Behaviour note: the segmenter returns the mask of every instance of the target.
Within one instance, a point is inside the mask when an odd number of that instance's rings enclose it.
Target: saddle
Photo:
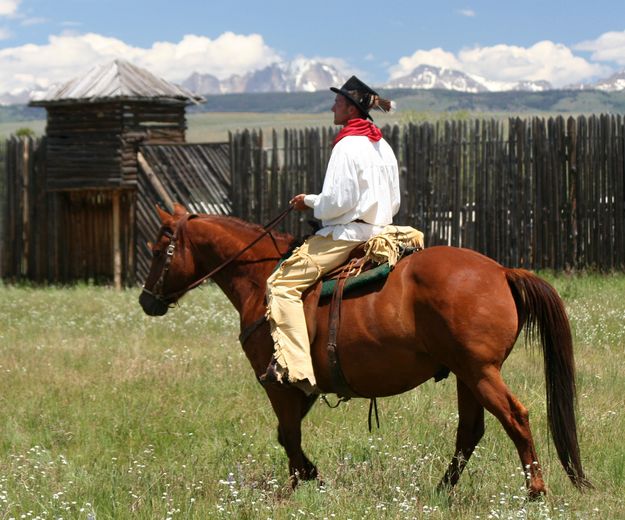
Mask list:
[[[332,298],[330,303],[327,351],[333,385],[336,394],[343,400],[347,400],[353,397],[362,397],[350,388],[341,369],[338,355],[337,340],[340,327],[341,305],[345,292],[371,285],[378,281],[385,280],[391,272],[391,265],[387,262],[379,265],[369,259],[366,253],[365,243],[352,251],[346,263],[330,272],[305,292],[303,296],[303,300],[309,337],[312,344],[316,335],[316,309],[322,299]],[[399,253],[397,259],[401,259],[421,249],[420,247],[405,247]]]
[[[327,349],[333,388],[342,402],[353,397],[362,397],[350,388],[340,367],[337,345],[337,341],[340,324],[341,305],[344,293],[358,288],[362,288],[387,278],[395,264],[405,257],[424,248],[423,233],[411,227],[390,225],[384,228],[383,232],[353,250],[345,264],[328,273],[304,292],[302,298],[310,344],[314,342],[317,330],[317,309],[322,299],[331,297],[328,344]],[[243,345],[246,340],[265,320],[263,316],[244,330],[238,338]],[[290,253],[274,268],[278,269],[282,262],[289,257]]]
[[[366,258],[365,245],[364,243],[352,251],[345,264],[339,266],[325,275],[321,281],[322,286],[321,289],[320,298],[328,297],[333,295],[337,287],[338,280],[345,276],[345,284],[344,291],[348,292],[359,287],[364,287],[376,281],[385,279],[391,271],[389,263],[377,264]]]

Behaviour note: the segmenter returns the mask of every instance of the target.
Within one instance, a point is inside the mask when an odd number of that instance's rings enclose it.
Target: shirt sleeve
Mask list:
[[[321,193],[314,199],[314,217],[320,220],[330,220],[335,219],[352,210],[357,206],[360,198],[357,166],[346,151],[346,147],[342,147],[340,142],[334,149],[329,161]]]
[[[319,195],[315,194],[306,194],[304,198],[304,203],[307,207],[311,208],[315,208],[315,203]]]

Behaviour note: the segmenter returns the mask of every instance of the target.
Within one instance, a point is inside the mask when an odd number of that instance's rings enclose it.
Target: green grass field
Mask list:
[[[272,129],[280,132],[286,128],[295,129],[326,127],[333,127],[330,98],[327,111],[319,114],[309,113],[227,113],[223,112],[211,113],[192,113],[187,115],[187,141],[192,143],[203,142],[228,142],[228,132],[233,132],[245,130],[262,130],[268,140]],[[495,117],[502,118],[503,114],[492,114],[461,112],[445,113],[400,111],[389,114],[374,114],[376,124],[383,126],[387,124],[396,124],[412,121],[436,121],[441,119],[457,117]],[[44,135],[46,122],[42,120],[30,121],[0,122],[0,139],[6,138],[20,129],[25,128],[31,129],[37,136]]]
[[[268,147],[271,143],[271,130],[274,129],[280,133],[286,128],[293,129],[333,127],[330,98],[327,111],[322,113],[261,113],[239,112],[191,113],[187,115],[187,141],[192,143],[213,142],[228,142],[228,133],[245,130],[262,130]],[[448,112],[401,110],[390,114],[374,113],[375,123],[379,126],[398,124],[444,121],[454,119],[495,119],[506,120],[511,117],[531,118],[533,114],[506,112],[472,112],[464,110]],[[39,137],[45,133],[45,120],[30,121],[0,122],[0,139],[5,139],[20,129],[29,128]],[[559,115],[555,113],[535,113],[540,117],[546,118]]]
[[[327,113],[318,114],[298,113],[193,113],[187,115],[187,142],[223,142],[228,141],[228,132],[247,130],[261,129],[265,132],[270,132],[272,128],[281,131],[285,128],[328,127],[332,126],[331,102],[329,101]],[[4,139],[16,132],[18,129],[27,128],[31,129],[37,136],[44,135],[46,122],[42,120],[32,121],[0,122],[0,138]],[[381,114],[376,117],[376,123],[380,125],[396,123],[401,121],[401,113],[392,114]]]
[[[5,139],[12,135],[17,131],[24,128],[27,128],[31,130],[39,137],[45,133],[46,120],[35,120],[33,121],[9,121],[11,122],[0,121],[0,139]]]
[[[510,386],[530,410],[534,435],[550,493],[543,501],[527,503],[516,450],[497,422],[488,415],[486,433],[451,499],[433,491],[453,451],[456,421],[454,376],[440,383],[429,382],[405,395],[380,400],[381,428],[367,431],[367,401],[355,399],[333,411],[319,402],[304,422],[303,446],[323,474],[325,486],[307,482],[291,493],[287,485],[287,459],[275,436],[276,422],[267,399],[257,382],[237,341],[238,315],[213,284],[194,291],[163,318],[145,317],[137,302],[138,290],[119,292],[104,287],[42,288],[0,286],[0,518],[133,519],[197,518],[276,519],[306,518],[327,519],[429,518],[436,519],[625,519],[625,458],[623,396],[625,392],[625,275],[549,278],[565,299],[573,327],[577,356],[579,403],[578,422],[584,465],[596,489],[584,494],[577,493],[563,473],[547,433],[541,355],[518,344],[503,371]]]

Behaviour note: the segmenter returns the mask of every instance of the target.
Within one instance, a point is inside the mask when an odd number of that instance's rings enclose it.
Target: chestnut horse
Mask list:
[[[562,301],[551,285],[524,269],[508,269],[472,250],[449,247],[431,247],[400,260],[384,284],[377,282],[373,289],[360,288],[344,296],[341,314],[342,325],[338,337],[338,354],[345,379],[353,391],[363,397],[390,396],[411,390],[447,368],[456,375],[459,419],[455,452],[438,488],[454,487],[484,432],[484,408],[497,418],[515,445],[525,472],[528,496],[534,498],[547,491],[529,427],[528,411],[504,383],[500,370],[524,326],[530,336],[539,336],[544,358],[548,421],[559,459],[572,483],[580,489],[590,485],[582,470],[575,421],[575,370],[570,326]],[[264,321],[266,280],[294,240],[290,235],[274,232],[268,235],[260,227],[230,216],[190,215],[178,204],[172,215],[158,209],[162,225],[156,242],[151,246],[154,260],[139,300],[146,314],[162,315],[188,290],[210,275],[239,313],[243,348],[257,377],[265,371],[273,350],[268,323]],[[301,422],[317,398],[295,388],[276,384],[264,386],[278,420],[278,437],[287,454],[292,483],[318,478],[317,469],[301,448]],[[329,304],[322,299],[316,314],[316,332],[310,351],[319,388],[335,394],[327,353]]]

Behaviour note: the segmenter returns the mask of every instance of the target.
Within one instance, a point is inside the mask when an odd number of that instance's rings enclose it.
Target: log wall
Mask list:
[[[428,245],[444,244],[475,249],[508,266],[557,270],[578,269],[621,270],[625,268],[625,164],[624,160],[625,124],[621,115],[594,116],[493,120],[444,121],[383,128],[383,133],[395,151],[399,161],[402,204],[395,223],[412,225],[424,231]],[[297,193],[320,191],[335,129],[285,130],[284,136],[272,135],[273,148],[265,148],[263,132],[245,130],[231,136],[234,213],[254,222],[266,222]],[[310,232],[305,215],[295,214],[282,227],[299,236]]]

